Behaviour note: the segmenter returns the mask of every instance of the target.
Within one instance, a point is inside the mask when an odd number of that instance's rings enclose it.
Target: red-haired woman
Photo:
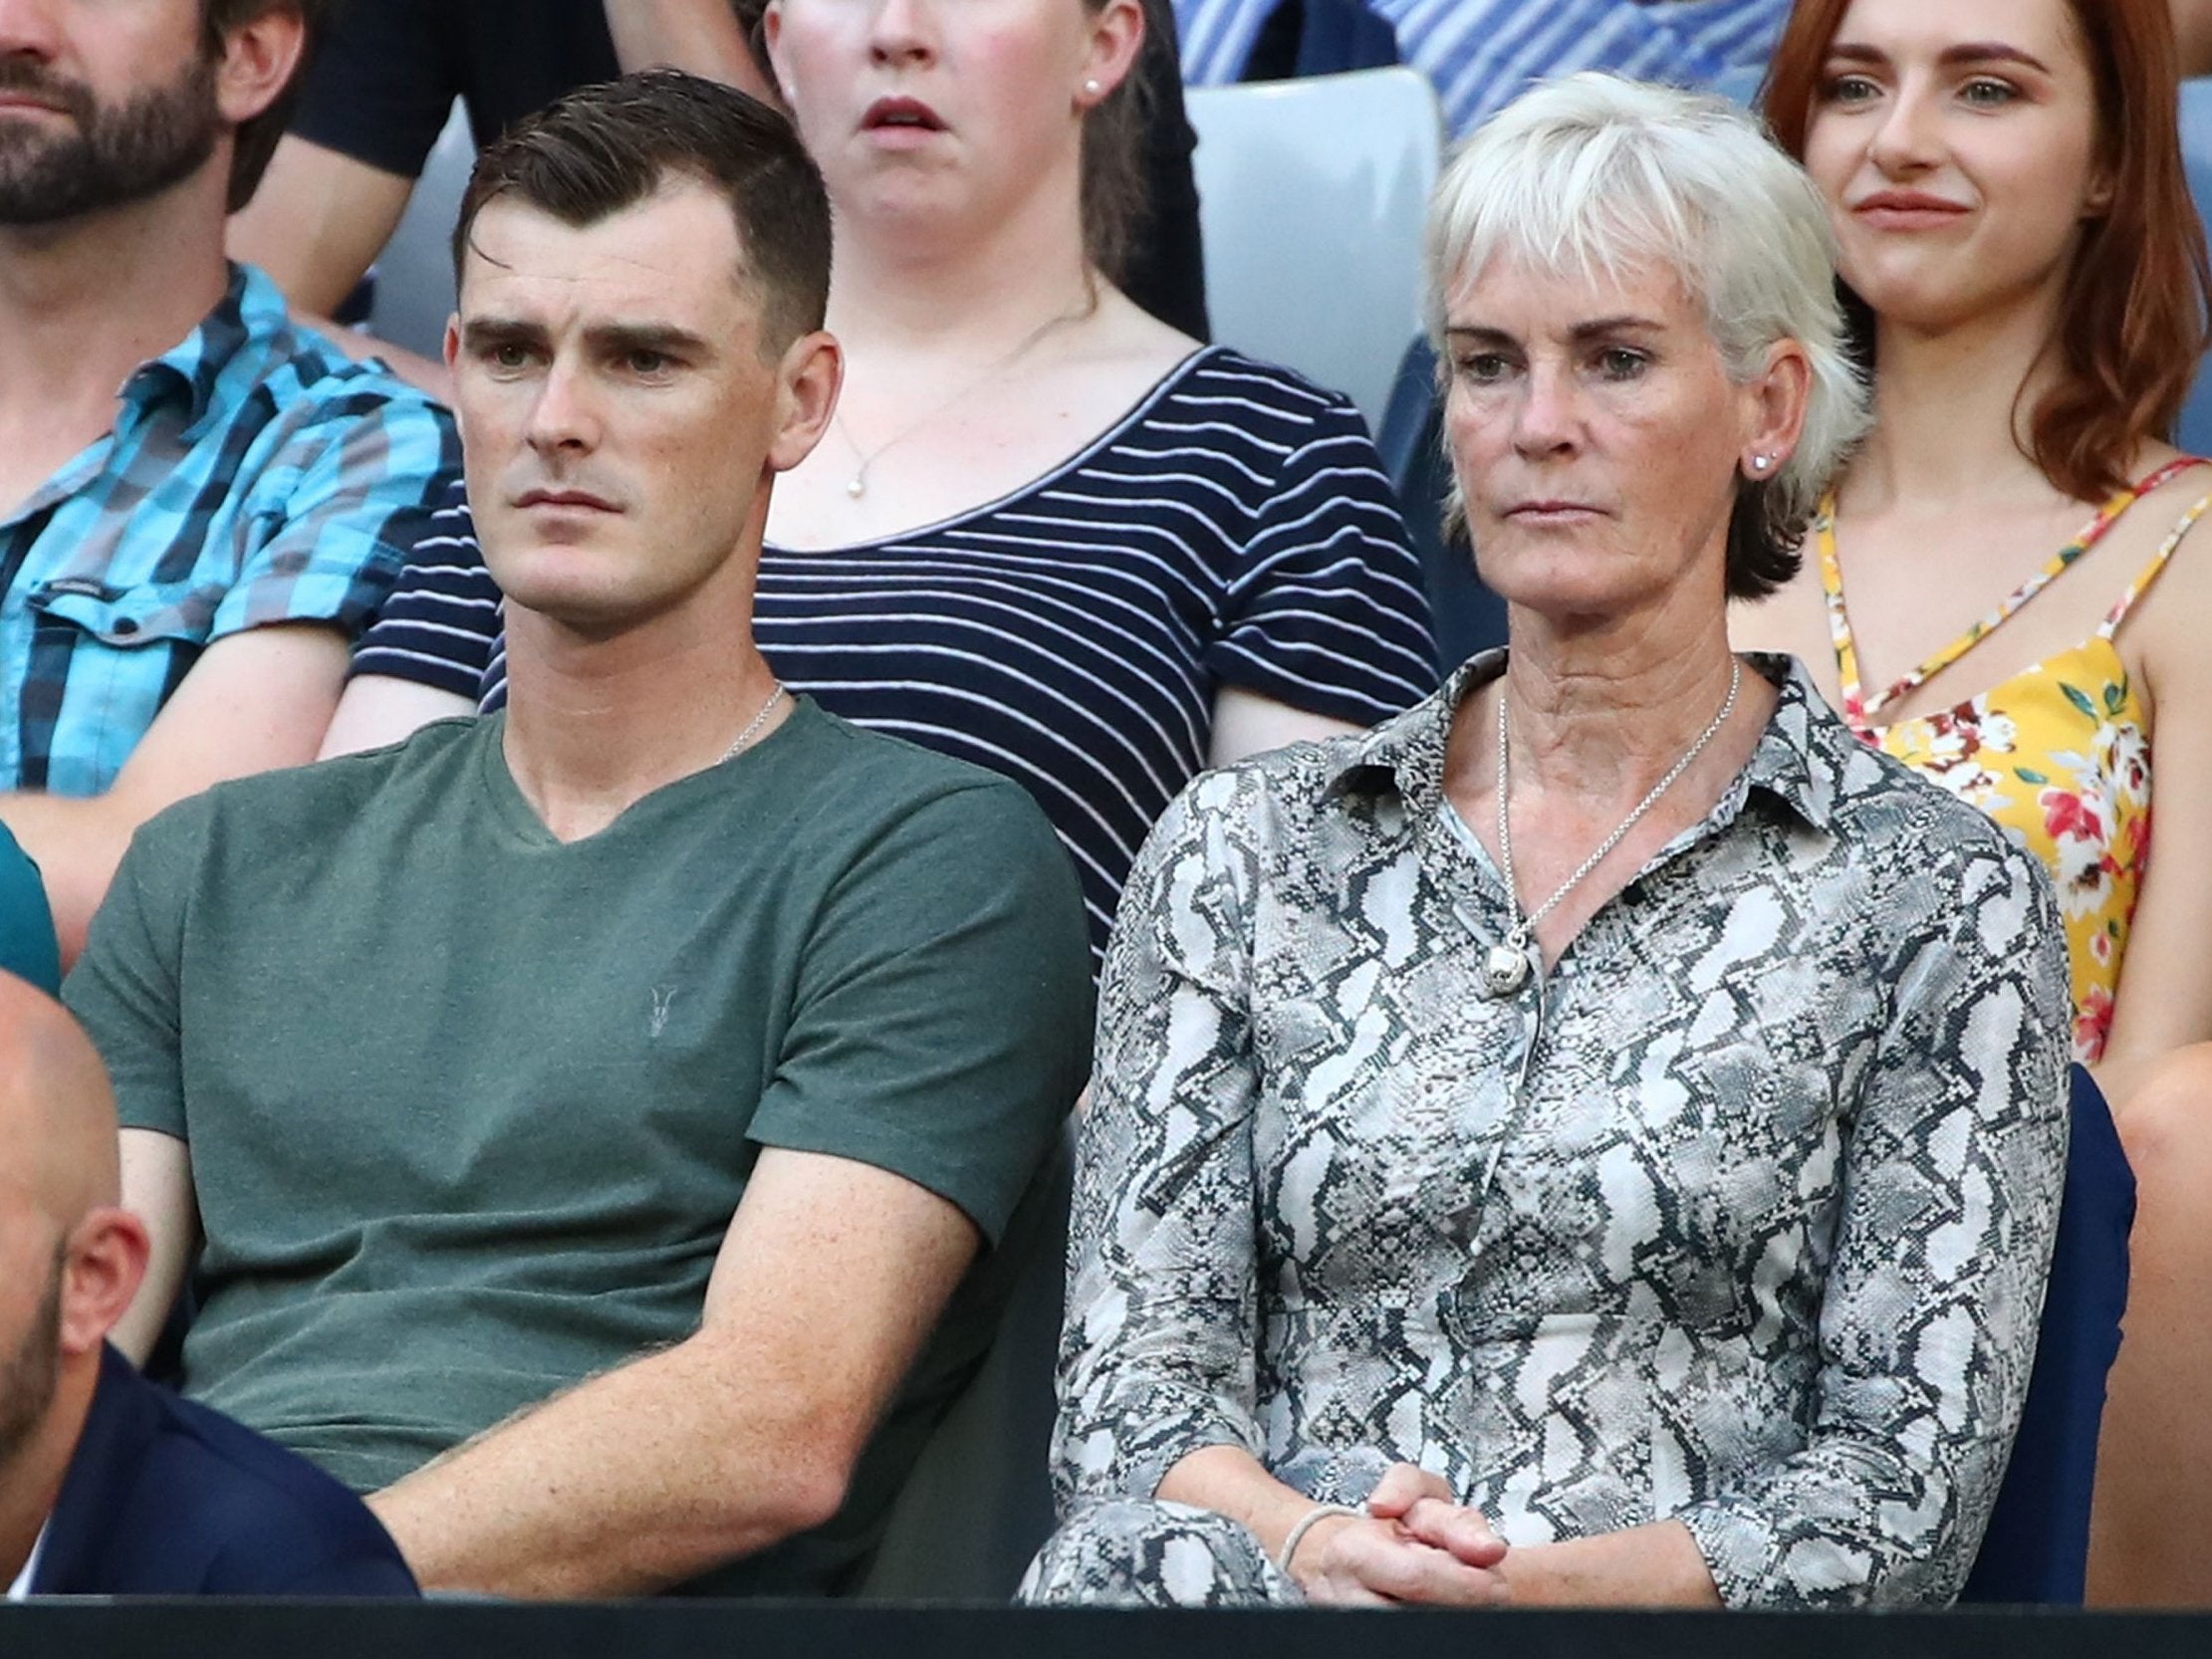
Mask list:
[[[1874,373],[1876,427],[1815,523],[1804,572],[1782,594],[1737,618],[1737,640],[1793,650],[1859,733],[1985,810],[2048,862],[2066,918],[2076,1005],[2076,1051],[2110,1096],[2140,1184],[2129,1313],[2102,1434],[2091,1560],[2091,1599],[2212,1599],[2212,1423],[2193,1404],[2212,1367],[2212,1238],[2200,1202],[2212,1185],[2212,657],[2200,632],[2212,609],[2212,552],[2188,538],[2212,501],[2212,470],[2166,443],[2206,340],[2207,255],[2178,150],[2174,49],[2163,0],[1799,0],[1776,53],[1764,97],[1769,122],[1828,198],[1853,321]],[[2152,775],[2157,781],[2158,858],[2148,858]]]

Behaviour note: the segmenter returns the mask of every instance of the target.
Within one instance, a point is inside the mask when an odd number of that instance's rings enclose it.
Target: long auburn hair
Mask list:
[[[2212,310],[2212,262],[2187,181],[2179,141],[2177,55],[2166,0],[2065,0],[2087,49],[2095,95],[2098,158],[2111,182],[2109,206],[2085,226],[2046,353],[2059,371],[2030,414],[2028,454],[2056,487],[2081,500],[2098,500],[2125,486],[2131,456],[2146,439],[2170,439],[2208,339],[2208,310]],[[1828,52],[1851,0],[1796,0],[1760,92],[1764,115],[1780,145],[1801,161]],[[1840,282],[1855,346],[1873,367],[1872,312]]]

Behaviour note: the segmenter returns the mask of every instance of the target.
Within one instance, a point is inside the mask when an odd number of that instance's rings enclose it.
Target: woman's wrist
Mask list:
[[[1357,1520],[1364,1512],[1350,1506],[1332,1503],[1319,1503],[1312,1506],[1290,1529],[1275,1558],[1275,1565],[1284,1576],[1295,1578],[1293,1567],[1295,1557],[1311,1532],[1319,1525],[1337,1519]]]

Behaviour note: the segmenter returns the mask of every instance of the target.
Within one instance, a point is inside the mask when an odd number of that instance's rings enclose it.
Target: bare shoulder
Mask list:
[[[2155,702],[2160,688],[2186,687],[2192,696],[2212,695],[2212,656],[2203,649],[2203,618],[2212,612],[2212,466],[2195,466],[2182,471],[2139,501],[2134,510],[2141,518],[2140,543],[2133,551],[2141,574],[2147,574],[2149,561],[2166,551],[2164,565],[2129,616],[2119,640],[2139,662]]]

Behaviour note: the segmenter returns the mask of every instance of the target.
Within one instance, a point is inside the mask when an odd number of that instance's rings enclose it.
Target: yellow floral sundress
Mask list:
[[[2113,637],[2131,607],[2159,575],[2185,535],[2212,503],[2210,494],[2190,506],[2090,638],[1952,707],[1882,725],[1878,715],[1971,649],[2096,544],[2129,506],[2199,459],[2183,456],[2112,497],[2082,532],[1981,621],[1885,689],[1869,696],[1861,687],[1836,544],[1833,497],[1823,503],[1813,528],[1842,685],[1843,718],[1857,734],[1982,810],[2048,865],[2067,931],[2075,1011],[2074,1054],[2085,1065],[2102,1057],[2133,910],[2150,843],[2150,748],[2142,713]]]

